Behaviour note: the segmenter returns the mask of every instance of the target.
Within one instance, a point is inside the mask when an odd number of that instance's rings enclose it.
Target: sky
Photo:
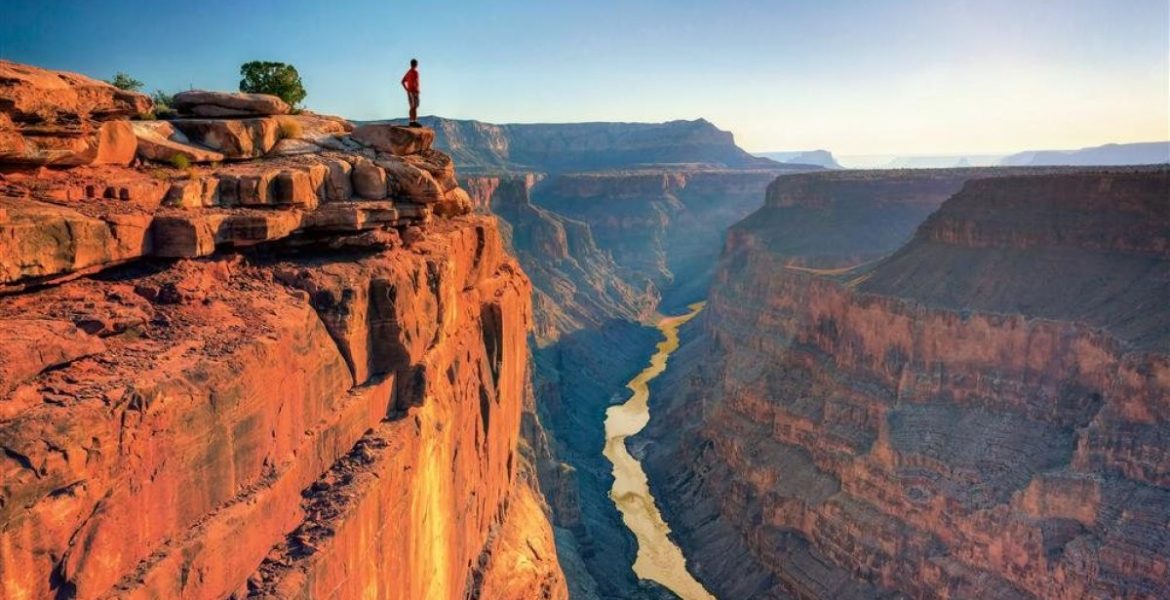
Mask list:
[[[1170,0],[503,0],[423,2],[392,0],[297,1],[237,0],[136,1],[0,0],[0,58],[105,78],[124,70],[152,90],[237,89],[240,63],[271,59],[296,65],[308,91],[307,108],[359,120],[404,116],[407,104],[398,83],[411,57],[419,58],[422,83],[421,113],[494,122],[662,121],[702,117],[735,134],[737,143],[752,152],[826,148],[838,154],[960,154],[1067,148],[1170,139]]]

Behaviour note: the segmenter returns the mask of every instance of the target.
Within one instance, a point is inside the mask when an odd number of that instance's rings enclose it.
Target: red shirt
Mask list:
[[[415,94],[419,93],[419,75],[417,69],[411,67],[407,72],[402,79],[402,82],[408,92],[415,93]]]

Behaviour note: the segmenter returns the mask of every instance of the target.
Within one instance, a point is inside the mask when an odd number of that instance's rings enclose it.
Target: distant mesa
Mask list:
[[[663,123],[628,123],[606,122],[545,124],[500,124],[429,116],[420,118],[420,123],[436,131],[435,147],[449,153],[464,173],[539,172],[553,173],[653,166],[657,167],[778,168],[785,168],[770,159],[753,156],[737,146],[731,133],[720,129],[705,119],[671,121]]]
[[[770,152],[758,153],[755,155],[786,164],[799,164],[820,166],[829,169],[839,169],[843,168],[829,150],[818,149],[818,150],[787,152]]]
[[[1021,152],[1006,157],[999,163],[1004,166],[1116,166],[1158,164],[1170,163],[1170,140],[1144,143],[1110,144],[1073,150],[1050,150]]]

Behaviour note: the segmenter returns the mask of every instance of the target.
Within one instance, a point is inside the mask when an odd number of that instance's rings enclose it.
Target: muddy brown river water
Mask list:
[[[627,384],[633,395],[624,403],[607,409],[605,424],[606,436],[605,456],[612,463],[615,480],[610,496],[621,513],[626,526],[634,533],[638,544],[638,551],[633,569],[640,578],[652,580],[669,589],[684,600],[716,600],[688,571],[682,551],[668,536],[670,529],[662,517],[649,488],[647,477],[639,461],[627,451],[626,438],[639,433],[650,420],[648,383],[665,370],[668,358],[679,346],[678,328],[698,314],[705,303],[695,303],[682,315],[664,318],[657,326],[664,336],[647,367]]]

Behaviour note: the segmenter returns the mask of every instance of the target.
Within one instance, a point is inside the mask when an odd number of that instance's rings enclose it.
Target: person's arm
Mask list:
[[[404,90],[410,91],[409,90],[407,86],[407,80],[409,76],[409,70],[403,77],[400,82],[400,83]]]

